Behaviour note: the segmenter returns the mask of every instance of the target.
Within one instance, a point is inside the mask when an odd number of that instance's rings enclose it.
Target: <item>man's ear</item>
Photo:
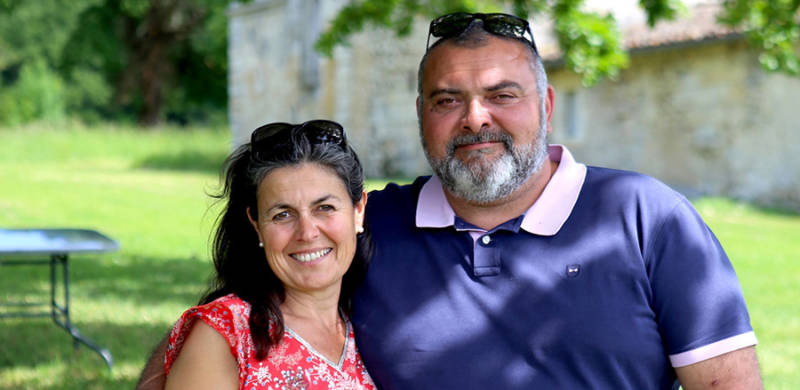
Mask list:
[[[554,90],[552,85],[548,85],[546,96],[546,101],[545,108],[547,120],[547,132],[549,136],[552,130],[552,124],[551,122],[554,109]]]
[[[418,120],[418,121],[421,120],[422,108],[421,103],[422,105],[422,102],[420,97],[419,95],[416,99],[416,103],[415,104]]]

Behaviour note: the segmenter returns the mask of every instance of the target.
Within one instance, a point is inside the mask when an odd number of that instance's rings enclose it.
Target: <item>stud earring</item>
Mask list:
[[[259,242],[259,247],[263,248],[264,247],[264,243],[263,242]]]
[[[364,232],[364,230],[363,226],[357,226],[356,229],[357,233],[360,234]]]

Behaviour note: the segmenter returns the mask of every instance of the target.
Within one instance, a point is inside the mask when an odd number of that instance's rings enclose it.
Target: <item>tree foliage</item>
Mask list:
[[[34,110],[22,110],[29,99],[36,100],[41,88],[25,92],[21,83],[25,68],[36,67],[32,72],[52,72],[56,84],[63,84],[63,105],[66,111],[88,119],[99,118],[116,119],[130,117],[144,125],[153,125],[165,118],[183,122],[193,119],[206,119],[216,114],[223,116],[227,103],[227,1],[209,0],[0,0],[0,72],[4,88],[0,92],[0,123],[41,118]]]
[[[521,17],[551,18],[554,22],[554,30],[563,53],[566,66],[582,76],[584,84],[591,85],[604,78],[615,78],[628,63],[628,56],[615,19],[611,16],[585,10],[582,0],[351,0],[336,16],[328,29],[317,42],[317,48],[324,54],[330,55],[335,45],[346,44],[348,37],[368,26],[393,29],[400,37],[410,32],[415,15],[428,19],[449,12],[487,12],[510,11]],[[750,40],[762,53],[760,58],[765,69],[798,75],[798,42],[800,38],[800,26],[798,22],[798,11],[800,0],[723,0],[724,11],[719,20],[721,24],[745,31]],[[658,21],[675,19],[686,7],[680,0],[640,0],[639,4],[647,16],[648,23],[652,28]]]
[[[0,0],[0,124],[76,115],[86,119],[131,119],[148,126],[165,119],[180,122],[224,118],[227,106],[227,17],[225,13],[229,0]],[[585,84],[590,85],[604,78],[615,78],[629,61],[614,17],[585,10],[584,0],[350,0],[332,21],[330,27],[318,40],[317,49],[329,55],[336,45],[345,44],[350,36],[368,26],[391,29],[401,36],[409,34],[419,17],[427,19],[449,12],[511,12],[526,18],[551,18],[567,67],[581,75]],[[724,12],[719,22],[743,32],[760,52],[760,61],[766,69],[800,76],[798,11],[800,0],[722,0]],[[684,7],[680,0],[638,0],[651,26],[659,21],[675,18]]]
[[[725,14],[721,20],[725,24],[738,27],[743,29],[752,43],[761,49],[761,54],[759,58],[764,68],[773,71],[779,71],[798,76],[800,75],[800,64],[798,60],[798,40],[800,40],[800,0],[728,0],[724,2]]]

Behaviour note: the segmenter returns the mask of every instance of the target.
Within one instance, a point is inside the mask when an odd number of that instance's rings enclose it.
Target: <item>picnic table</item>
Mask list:
[[[0,318],[41,317],[51,317],[54,323],[70,334],[77,349],[80,342],[103,357],[110,371],[114,359],[109,351],[86,338],[75,328],[70,319],[69,286],[69,256],[73,254],[104,253],[118,250],[119,244],[114,240],[94,230],[78,229],[0,229],[0,266],[39,265],[50,267],[50,302],[28,303],[16,303],[10,302],[0,303],[0,306],[26,307],[25,311],[9,313],[0,313]],[[62,302],[58,302],[56,293],[59,280],[57,276],[59,267],[61,271],[61,282],[63,290]],[[49,306],[49,311],[32,311],[31,308]]]

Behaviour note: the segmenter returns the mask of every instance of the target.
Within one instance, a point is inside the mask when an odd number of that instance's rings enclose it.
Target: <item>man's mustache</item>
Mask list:
[[[483,130],[476,134],[463,134],[456,137],[449,141],[447,146],[448,154],[454,153],[455,149],[462,146],[487,142],[502,142],[508,151],[512,150],[513,140],[511,136],[505,132],[500,130],[493,131],[491,130]]]

